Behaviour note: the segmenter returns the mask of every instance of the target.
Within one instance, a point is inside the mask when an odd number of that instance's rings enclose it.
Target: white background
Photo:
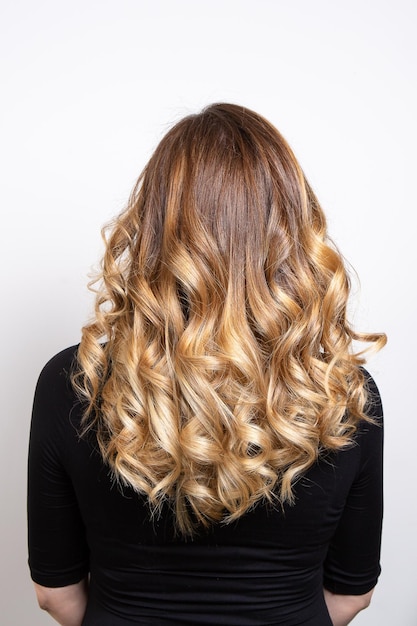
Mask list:
[[[86,289],[87,275],[101,254],[100,227],[124,206],[133,183],[162,135],[175,120],[214,101],[229,101],[251,107],[272,121],[289,141],[328,215],[330,232],[360,277],[361,286],[354,289],[353,317],[358,330],[383,330],[389,335],[389,346],[367,365],[379,384],[386,412],[386,507],[382,561],[383,571],[371,608],[357,618],[356,624],[415,626],[417,622],[416,578],[417,546],[416,478],[416,268],[416,66],[417,60],[416,3],[410,0],[222,0],[70,0],[3,0],[0,8],[1,84],[0,151],[2,373],[1,456],[1,623],[5,626],[39,626],[52,621],[37,608],[27,568],[25,501],[27,440],[34,387],[42,366],[56,352],[79,341],[81,327],[91,313],[91,298]]]

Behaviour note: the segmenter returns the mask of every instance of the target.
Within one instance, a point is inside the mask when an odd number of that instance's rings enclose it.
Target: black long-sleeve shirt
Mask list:
[[[69,377],[77,346],[63,351],[50,360],[41,373],[35,395],[30,439],[28,497],[29,543],[29,564],[33,580],[43,586],[58,587],[76,583],[90,573],[89,601],[83,626],[171,625],[274,626],[332,626],[323,597],[323,586],[338,594],[364,594],[375,586],[380,570],[379,562],[382,510],[382,410],[378,391],[372,378],[366,373],[370,397],[368,412],[378,424],[361,422],[353,445],[345,450],[328,454],[313,466],[295,486],[296,503],[283,508],[260,504],[231,525],[212,525],[209,531],[201,531],[191,542],[175,535],[172,514],[167,506],[160,519],[151,519],[145,498],[113,481],[109,469],[103,462],[92,436],[80,439],[78,434],[82,409],[72,389]]]

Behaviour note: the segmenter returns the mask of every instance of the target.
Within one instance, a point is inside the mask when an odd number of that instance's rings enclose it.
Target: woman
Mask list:
[[[383,334],[356,334],[345,317],[350,284],[341,256],[328,240],[324,215],[289,146],[273,126],[251,110],[229,104],[216,104],[179,122],[163,138],[141,176],[126,209],[113,223],[107,238],[94,320],[84,328],[81,343],[58,354],[43,369],[35,395],[29,458],[29,562],[40,605],[65,626],[187,625],[267,625],[343,626],[368,604],[378,577],[382,506],[382,410],[375,382],[363,368],[364,353],[354,354],[352,340],[365,341],[380,349],[386,341]]]

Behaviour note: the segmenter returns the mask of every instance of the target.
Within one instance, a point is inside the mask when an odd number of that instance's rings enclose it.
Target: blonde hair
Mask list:
[[[111,467],[116,477],[146,496],[154,513],[167,501],[173,507],[179,532],[191,535],[196,524],[234,521],[260,500],[292,501],[294,482],[316,461],[323,450],[344,448],[351,442],[358,420],[363,418],[367,398],[362,369],[363,353],[354,354],[352,340],[371,342],[377,349],[385,344],[385,335],[355,333],[345,318],[350,282],[340,254],[328,239],[325,218],[316,198],[287,142],[267,120],[247,109],[233,104],[215,104],[178,122],[161,141],[139,179],[125,211],[112,223],[106,243],[93,321],[84,327],[73,382],[85,405],[85,426],[94,429],[103,458]]]

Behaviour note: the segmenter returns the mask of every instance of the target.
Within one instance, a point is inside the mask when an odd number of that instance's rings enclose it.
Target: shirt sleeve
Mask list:
[[[70,477],[66,470],[66,457],[67,453],[66,438],[73,435],[73,428],[70,423],[71,396],[68,373],[74,350],[69,349],[54,357],[45,367],[39,377],[34,398],[31,426],[28,461],[28,532],[29,566],[32,578],[36,583],[49,587],[59,587],[77,583],[88,574],[88,549],[85,536],[85,530]]]
[[[374,423],[362,422],[358,434],[357,443],[360,447],[360,462],[357,474],[349,492],[341,519],[330,545],[324,565],[324,587],[336,594],[358,595],[366,593],[376,585],[380,571],[380,553],[383,507],[383,414],[380,396],[375,383],[370,375],[366,372],[368,394],[367,415],[373,419]]]

